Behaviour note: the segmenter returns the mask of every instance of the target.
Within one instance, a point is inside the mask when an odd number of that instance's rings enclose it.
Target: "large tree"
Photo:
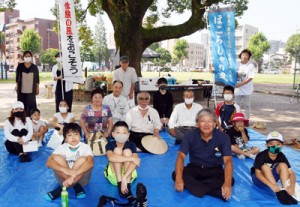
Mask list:
[[[290,54],[291,57],[293,58],[297,56],[300,56],[300,34],[294,34],[288,39],[285,49],[285,51]]]
[[[1,0],[0,3],[0,12],[3,12],[7,10],[8,9],[13,9],[16,5],[16,4],[15,0]]]
[[[169,51],[163,48],[158,48],[154,51],[160,54],[160,58],[155,58],[154,62],[160,66],[164,67],[166,63],[170,63],[172,59],[171,55]]]
[[[56,58],[55,60],[55,56],[59,51],[59,49],[52,48],[48,48],[48,49],[43,52],[42,51],[41,59],[41,63],[46,64],[48,64],[50,68],[55,64],[57,63]]]
[[[75,0],[77,14],[85,16],[88,9],[93,16],[103,11],[106,12],[113,25],[115,31],[114,35],[117,49],[120,51],[120,55],[126,55],[130,56],[130,64],[136,68],[138,76],[141,76],[140,63],[143,51],[153,43],[168,39],[179,38],[193,33],[206,27],[205,10],[210,6],[222,4],[225,5],[230,4],[234,1],[226,0],[167,0],[167,8],[159,8],[158,5],[159,0],[89,0],[89,4],[85,9],[79,6],[81,1]],[[156,27],[155,25],[158,21],[160,16],[170,17],[171,13],[184,13],[188,11],[192,12],[188,20],[183,23],[176,25],[165,25]],[[235,1],[236,16],[241,16],[247,8],[248,0],[242,0],[238,1]],[[84,18],[78,19],[83,20]]]
[[[40,38],[39,34],[37,34],[34,30],[30,29],[25,29],[27,30],[24,30],[20,38],[20,40],[19,45],[22,52],[29,50],[30,51],[34,54],[40,52],[41,47],[40,42]]]
[[[258,63],[259,63],[264,54],[271,46],[264,34],[261,32],[257,32],[259,33],[254,34],[250,39],[247,45],[247,47],[252,53],[252,58]]]

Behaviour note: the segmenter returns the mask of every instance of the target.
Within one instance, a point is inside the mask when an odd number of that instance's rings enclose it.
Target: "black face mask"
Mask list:
[[[160,90],[165,90],[166,88],[166,86],[164,85],[162,85],[160,86],[159,87]]]
[[[23,112],[21,111],[17,111],[19,112],[14,112],[13,114],[15,117],[20,118],[23,116]]]

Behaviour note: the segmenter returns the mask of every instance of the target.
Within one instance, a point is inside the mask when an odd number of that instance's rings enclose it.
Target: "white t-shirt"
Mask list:
[[[25,142],[29,141],[32,137],[33,133],[32,122],[30,118],[28,117],[26,117],[26,121],[25,126],[21,120],[19,120],[15,119],[14,124],[15,125],[11,125],[11,124],[8,119],[5,120],[4,125],[4,138],[12,142],[17,142],[18,138],[18,137],[11,134],[11,133],[14,129],[19,130],[26,129],[28,133],[27,134],[27,135],[22,137],[24,142]]]
[[[243,64],[239,62],[237,65],[238,70],[237,73],[237,83],[241,82],[250,78],[254,78],[254,74],[255,70],[254,65],[250,62],[249,61],[245,64]],[[253,85],[253,80],[238,88],[235,88],[235,94],[236,96],[241,95],[250,95],[253,91],[254,90]]]
[[[160,130],[162,126],[158,112],[153,108],[149,106],[147,114],[143,117],[140,112],[138,108],[138,106],[136,106],[128,111],[128,112],[125,119],[129,127],[129,129],[135,132],[149,133],[153,134],[155,128]]]
[[[32,121],[33,131],[34,132],[38,132],[41,126],[46,126],[46,125],[45,121],[41,120],[39,120],[38,123],[36,123]]]
[[[125,72],[122,68],[118,68],[118,69],[114,71],[113,79],[112,83],[113,82],[116,80],[122,81],[123,85],[122,95],[126,98],[128,98],[132,84],[138,81],[137,76],[135,69],[131,67],[127,67],[127,68]]]
[[[61,124],[66,123],[70,123],[70,121],[73,117],[74,119],[74,117],[73,113],[68,112],[67,117],[65,118],[63,118],[60,112],[58,112],[54,114],[54,117],[58,118],[57,119],[57,123]]]
[[[74,151],[70,149],[67,143],[63,143],[65,144],[59,146],[53,153],[54,154],[62,155],[67,162],[69,166],[70,170],[72,168],[76,160],[80,157],[94,156],[90,147],[90,146],[86,144],[81,142],[80,145],[77,150]]]

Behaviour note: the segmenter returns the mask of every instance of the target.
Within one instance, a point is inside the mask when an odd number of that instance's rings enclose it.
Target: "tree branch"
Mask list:
[[[80,21],[81,22],[86,18],[87,12],[90,7],[95,1],[96,0],[91,0],[88,4],[88,6],[84,9],[83,14],[80,18],[79,22]]]

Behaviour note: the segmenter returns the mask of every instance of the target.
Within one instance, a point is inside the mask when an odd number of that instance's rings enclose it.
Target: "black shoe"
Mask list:
[[[298,204],[298,201],[295,199],[290,195],[285,191],[287,190],[282,190],[278,192],[277,191],[276,195],[281,204],[286,205],[294,205]]]
[[[26,163],[27,162],[31,162],[31,159],[28,154],[23,155],[25,156]]]
[[[146,188],[142,183],[138,183],[136,190],[136,201],[134,206],[137,207],[147,207],[147,192]]]
[[[26,162],[27,162],[27,159],[25,155],[24,154],[20,154],[19,156],[19,160],[21,163]]]

